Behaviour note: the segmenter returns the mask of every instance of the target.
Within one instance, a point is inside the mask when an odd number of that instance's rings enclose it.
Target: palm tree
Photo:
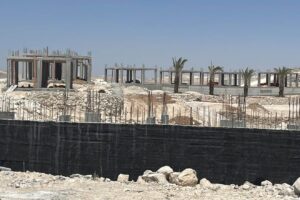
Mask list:
[[[182,58],[181,56],[178,60],[175,58],[173,58],[173,66],[175,70],[175,76],[174,89],[174,93],[178,93],[179,89],[179,86],[180,74],[184,66],[185,62],[187,62],[187,59],[182,59]]]
[[[285,82],[286,76],[290,73],[291,73],[292,70],[290,68],[282,67],[277,67],[279,68],[274,68],[274,69],[278,76],[279,86],[279,97],[284,97],[284,92]]]
[[[250,85],[251,78],[254,74],[256,72],[252,69],[250,69],[247,67],[246,69],[241,71],[241,74],[244,80],[244,97],[247,97],[248,95],[248,89]]]
[[[208,66],[210,79],[209,82],[209,93],[210,95],[214,95],[214,88],[215,82],[214,84],[215,74],[218,72],[222,72],[223,70],[223,68],[219,66],[210,65],[212,66]]]

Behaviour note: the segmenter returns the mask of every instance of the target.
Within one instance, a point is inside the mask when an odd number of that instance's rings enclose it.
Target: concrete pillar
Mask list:
[[[155,69],[154,72],[154,76],[155,84],[157,84],[157,69]]]
[[[83,61],[81,61],[80,66],[80,73],[79,77],[82,79],[84,79],[84,71],[83,67],[84,69],[83,65]]]
[[[42,59],[38,59],[37,61],[36,72],[36,83],[35,87],[37,88],[41,88],[42,86],[42,61],[43,63]]]
[[[221,86],[222,85],[221,81],[222,77],[222,73],[219,73],[218,76],[218,85]],[[215,81],[214,79],[213,81]]]
[[[271,74],[269,73],[267,73],[267,85],[270,86],[270,84]]]
[[[72,79],[75,80],[76,80],[77,76],[77,61],[78,60],[74,59],[72,61],[72,69],[73,67],[72,74]]]
[[[87,77],[87,82],[91,82],[92,72],[92,59],[89,59],[88,62]]]
[[[65,65],[64,69],[65,77],[65,81],[66,87],[67,89],[71,89],[72,87],[72,73],[73,69],[72,71],[73,66],[72,65],[72,61],[71,59],[67,59]]]
[[[134,69],[132,70],[133,74],[133,83],[136,83],[136,69]]]
[[[260,87],[261,81],[261,73],[258,73],[258,77],[257,80],[258,78],[258,82],[257,86]]]
[[[288,74],[289,78],[289,87],[292,87],[292,74]]]
[[[107,69],[105,67],[105,74],[104,79],[107,83]]]
[[[121,79],[120,83],[123,84],[124,80],[123,79],[123,68],[119,71],[122,73],[120,74],[121,76],[120,75]]]
[[[299,74],[297,72],[296,77],[296,87],[299,87]]]
[[[11,76],[10,68],[11,70],[10,64],[10,60],[7,59],[7,89],[10,85],[10,74]]]
[[[232,86],[232,73],[229,73],[229,85]]]
[[[52,64],[51,62],[52,77],[50,77],[54,80],[55,80],[56,70],[56,65],[55,60]]]
[[[172,84],[172,71],[169,71],[169,84]]]

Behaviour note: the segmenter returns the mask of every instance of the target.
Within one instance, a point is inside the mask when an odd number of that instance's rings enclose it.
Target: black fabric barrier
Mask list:
[[[10,167],[14,170],[19,171],[28,170],[56,174],[69,175],[74,173],[87,174],[97,173],[98,175],[115,179],[119,173],[128,173],[134,181],[145,169],[156,170],[163,165],[169,165],[175,170],[179,171],[189,167],[197,170],[199,178],[205,177],[213,182],[232,184],[240,184],[247,180],[257,184],[266,179],[276,183],[293,183],[300,175],[300,132],[292,131],[253,129],[240,129],[158,125],[99,124],[91,123],[65,123],[6,120],[0,120],[0,165]]]

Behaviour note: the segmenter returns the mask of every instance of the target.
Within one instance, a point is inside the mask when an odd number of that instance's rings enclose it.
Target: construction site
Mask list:
[[[223,72],[215,75],[215,87],[216,95],[208,95],[208,87],[209,73],[204,71],[188,70],[183,70],[180,75],[180,93],[176,94],[172,92],[174,85],[174,69],[164,70],[151,67],[141,67],[117,65],[113,67],[105,67],[103,78],[92,77],[92,58],[90,53],[86,56],[81,56],[74,51],[69,50],[65,52],[57,51],[49,52],[48,48],[41,50],[25,50],[21,53],[17,51],[12,52],[7,59],[7,72],[2,72],[1,81],[0,118],[22,120],[103,123],[156,124],[185,125],[209,127],[253,128],[272,129],[298,129],[300,114],[299,81],[298,71],[294,69],[292,73],[288,74],[285,79],[286,97],[279,98],[274,95],[278,93],[278,80],[276,72],[260,72],[251,79],[248,97],[243,98],[243,78],[240,72]],[[274,91],[271,96],[267,94]]]

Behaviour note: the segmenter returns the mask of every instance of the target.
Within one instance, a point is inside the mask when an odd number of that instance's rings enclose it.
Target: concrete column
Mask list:
[[[42,61],[43,63],[42,59],[38,59],[37,61],[36,72],[36,81],[37,79],[35,87],[37,88],[41,88],[42,86]]]
[[[54,80],[55,80],[56,70],[56,65],[55,60],[53,64],[52,62],[51,65],[52,77],[50,77]]]
[[[299,87],[299,76],[297,72],[296,77],[296,87]]]
[[[121,77],[120,75],[121,79],[120,83],[123,84],[124,80],[123,79],[123,69],[120,70],[121,74],[120,73]]]
[[[169,84],[172,84],[172,71],[169,71]]]
[[[267,73],[267,85],[270,86],[270,82],[271,74],[269,73]]]
[[[154,78],[155,80],[155,84],[157,84],[157,69],[154,70],[154,76],[155,74]]]
[[[115,72],[116,72],[115,77],[115,82],[118,83],[119,83],[119,69],[116,69]]]
[[[10,64],[10,60],[7,59],[7,89],[10,85],[10,81],[11,71],[10,72],[11,69]]]
[[[261,81],[261,73],[258,73],[258,82],[257,86],[260,87]]]
[[[136,69],[131,70],[133,71],[133,83],[136,83]]]
[[[221,81],[222,77],[222,73],[219,73],[218,76],[218,85],[221,86],[222,85]],[[213,81],[215,81],[214,79]]]
[[[88,62],[87,77],[87,82],[91,82],[92,72],[92,59],[89,59]]]
[[[162,84],[163,80],[163,73],[164,72],[160,71],[160,86]]]
[[[71,59],[67,59],[65,65],[64,74],[65,72],[65,81],[66,87],[67,89],[71,89],[72,87],[72,70],[73,72],[72,67],[72,61]]]
[[[107,75],[107,69],[105,67],[105,75],[104,79],[107,83],[107,77],[108,73]]]
[[[289,78],[289,87],[292,87],[292,74],[288,74]]]
[[[74,59],[72,61],[72,69],[73,67],[72,74],[72,79],[75,80],[76,80],[77,76],[77,61],[78,60]]]
[[[14,71],[15,69],[14,73],[15,71],[14,75],[15,81],[15,85],[19,85],[18,84],[19,79],[18,81],[19,73],[19,62],[17,61],[15,61],[15,64]]]
[[[232,75],[233,74],[229,73],[229,85],[232,86]]]
[[[81,79],[84,79],[84,71],[83,67],[84,69],[83,64],[83,60],[80,64],[80,75],[79,75]]]

